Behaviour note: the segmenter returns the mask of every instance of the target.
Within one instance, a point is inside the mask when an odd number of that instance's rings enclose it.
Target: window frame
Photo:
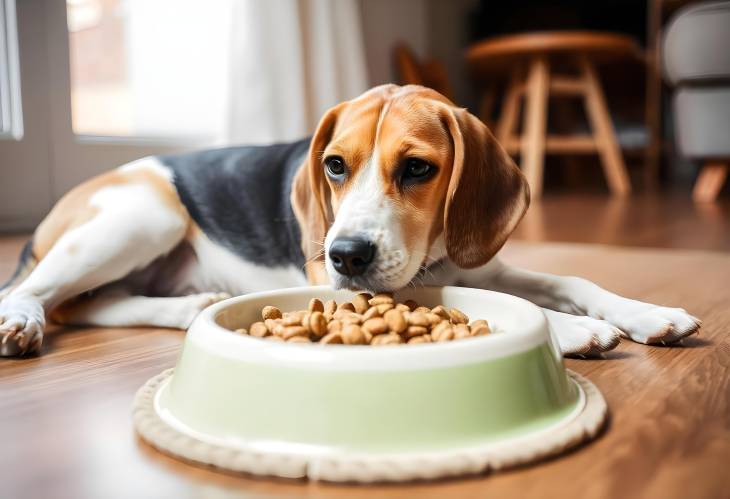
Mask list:
[[[18,46],[17,23],[15,4],[15,0],[0,0],[0,139],[22,140],[23,134],[22,103]]]

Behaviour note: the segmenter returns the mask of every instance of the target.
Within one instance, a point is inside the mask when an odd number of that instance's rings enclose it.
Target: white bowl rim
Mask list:
[[[519,310],[521,329],[502,332],[460,341],[378,348],[350,345],[309,345],[274,342],[235,333],[217,323],[217,318],[226,308],[260,298],[275,298],[291,294],[308,294],[320,297],[322,292],[338,291],[328,286],[303,286],[248,294],[226,299],[207,308],[199,314],[189,329],[186,340],[216,356],[230,358],[249,363],[287,368],[346,371],[381,371],[422,369],[448,367],[486,361],[526,352],[546,343],[552,343],[553,353],[559,358],[555,344],[551,341],[549,329],[545,316],[539,307],[523,299],[502,293],[480,289],[451,286],[437,287],[424,287],[408,290],[412,294],[422,290],[437,289],[446,292],[459,292],[472,294],[484,294],[486,299],[500,300]]]

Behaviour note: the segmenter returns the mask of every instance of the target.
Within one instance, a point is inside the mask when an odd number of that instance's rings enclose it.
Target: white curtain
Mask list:
[[[229,75],[227,134],[227,141],[233,143],[265,143],[294,140],[311,134],[324,111],[337,103],[355,97],[367,88],[367,79],[360,13],[358,0],[238,0],[233,2]]]

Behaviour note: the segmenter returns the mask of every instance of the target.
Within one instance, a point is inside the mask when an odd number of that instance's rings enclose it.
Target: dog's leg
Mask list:
[[[616,327],[632,340],[642,343],[672,343],[696,332],[700,326],[700,321],[680,308],[663,307],[625,298],[605,290],[588,280],[576,277],[560,276],[524,270],[502,264],[499,260],[495,259],[486,266],[478,270],[467,273],[463,280],[466,284],[504,292],[525,298],[545,308],[574,315],[583,315],[605,321]]]
[[[45,314],[59,304],[82,293],[123,278],[131,272],[145,267],[158,257],[167,253],[177,245],[184,235],[188,222],[183,215],[173,209],[157,196],[153,190],[141,184],[114,187],[99,193],[92,218],[62,235],[23,282],[13,289],[0,303],[0,356],[24,354],[37,349],[40,345],[45,324]]]
[[[50,314],[53,321],[62,324],[80,326],[126,327],[141,326],[152,326],[182,329],[187,329],[199,312],[208,306],[229,297],[228,293],[217,293],[211,292],[175,297],[158,297],[132,296],[124,288],[111,288],[102,290],[92,296],[80,298],[57,308]]]

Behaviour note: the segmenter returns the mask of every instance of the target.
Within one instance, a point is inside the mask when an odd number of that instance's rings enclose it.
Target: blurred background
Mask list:
[[[32,229],[62,194],[86,178],[145,155],[228,145],[295,140],[311,133],[324,110],[381,82],[416,83],[434,87],[484,120],[529,178],[535,201],[515,236],[526,239],[729,250],[727,193],[723,193],[730,146],[730,2],[695,2],[675,0],[553,1],[415,0],[0,0],[0,232],[20,232]]]

